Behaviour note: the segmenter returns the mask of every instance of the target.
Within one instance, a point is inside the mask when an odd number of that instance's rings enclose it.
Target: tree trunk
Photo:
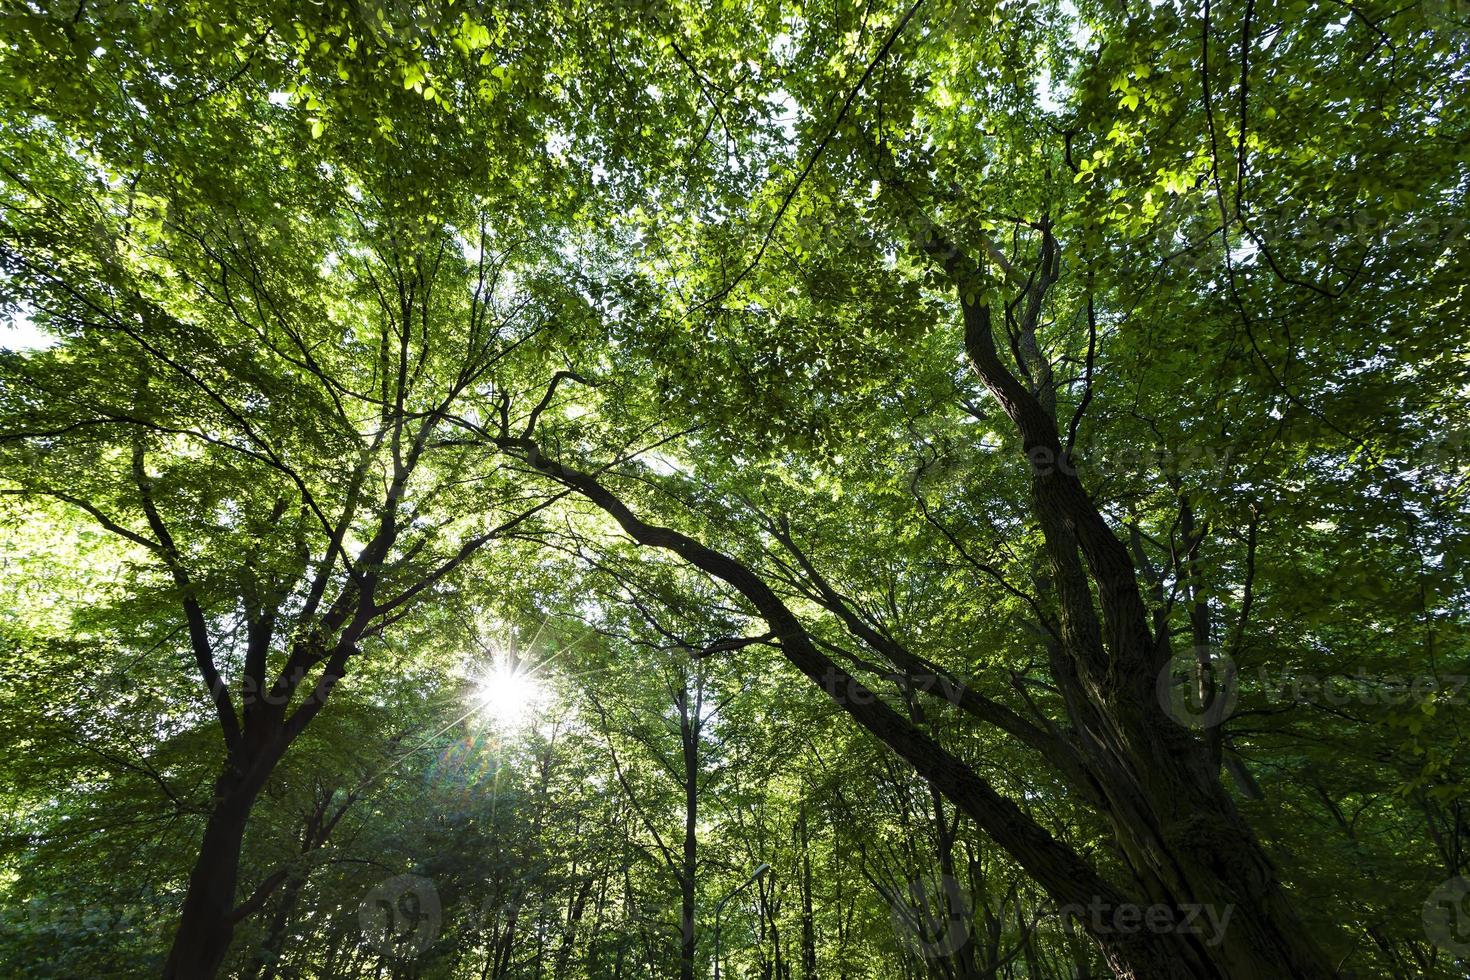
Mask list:
[[[582,918],[587,899],[596,881],[595,875],[588,874],[582,881],[576,892],[569,910],[566,926],[556,958],[553,975],[556,980],[561,980],[565,977],[575,943],[578,927]]]
[[[1171,657],[1166,624],[1153,635],[1132,559],[1085,490],[1062,445],[1055,419],[1001,362],[991,332],[989,308],[962,297],[966,352],[973,368],[1015,424],[1032,471],[1032,503],[1056,577],[1063,647],[1075,668],[1058,677],[1087,758],[1108,803],[1120,843],[1153,902],[1177,909],[1196,907],[1230,918],[1229,926],[1195,944],[1220,976],[1245,980],[1282,976],[1326,980],[1336,975],[1290,905],[1268,857],[1219,781],[1210,747],[1164,714],[1156,686]]]
[[[1100,790],[1099,808],[1113,823],[1122,852],[1149,901],[1179,909],[1197,907],[1235,916],[1231,928],[1205,942],[1193,942],[1211,976],[1239,978],[1286,976],[1325,980],[1336,974],[1293,910],[1263,848],[1219,783],[1207,744],[1164,715],[1155,687],[1172,654],[1167,621],[1151,629],[1133,561],[1084,488],[1058,433],[1048,364],[1029,364],[1020,349],[1015,355],[1026,384],[1003,363],[993,336],[989,302],[978,287],[986,273],[957,247],[928,225],[920,246],[954,281],[964,324],[964,348],[971,367],[1015,426],[1032,473],[1032,511],[1040,525],[1060,607],[1061,642],[1054,644],[1052,666],[1094,785]],[[1022,332],[1034,331],[1042,293],[1055,278],[1055,241],[1044,226],[1040,279],[1026,285],[1033,293]],[[1020,347],[1034,351],[1034,336],[1025,336]]]
[[[216,801],[207,823],[196,861],[190,876],[178,926],[163,973],[164,980],[212,980],[221,969],[232,939],[235,925],[234,912],[241,850],[247,819],[256,792],[242,786],[228,774],[221,776],[216,785]]]
[[[801,891],[801,939],[803,980],[817,980],[817,965],[814,910],[813,905],[813,879],[809,843],[809,831],[805,799],[799,802],[798,821],[798,839],[801,855],[800,887]]]
[[[692,705],[687,675],[678,700],[683,763],[685,810],[681,875],[681,933],[680,980],[694,980],[696,964],[696,933],[695,929],[697,866],[697,836],[700,717],[702,706],[702,683]]]
[[[257,976],[263,980],[273,980],[278,976],[280,959],[289,925],[301,892],[305,884],[305,874],[292,874],[283,885],[275,912],[272,916],[264,939],[242,976],[242,980],[254,980]]]

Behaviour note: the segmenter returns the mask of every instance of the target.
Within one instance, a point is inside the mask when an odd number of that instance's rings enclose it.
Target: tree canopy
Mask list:
[[[1470,444],[1470,12],[1462,2],[915,0],[895,5],[662,0],[16,3],[0,22],[0,745],[0,960],[7,975],[35,977],[769,978],[1452,978],[1469,965]]]

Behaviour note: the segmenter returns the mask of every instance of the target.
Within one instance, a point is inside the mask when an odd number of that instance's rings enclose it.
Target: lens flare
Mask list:
[[[473,679],[472,697],[480,715],[490,721],[508,727],[520,726],[532,718],[545,699],[545,691],[542,685],[523,665],[501,658],[475,675]]]

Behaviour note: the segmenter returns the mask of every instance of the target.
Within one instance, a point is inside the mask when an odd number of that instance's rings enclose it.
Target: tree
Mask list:
[[[528,291],[509,284],[535,230],[505,212],[491,225],[492,198],[474,195],[483,171],[450,171],[421,154],[408,169],[386,156],[343,158],[318,150],[319,120],[305,133],[271,103],[204,90],[178,107],[162,66],[201,69],[188,47],[165,49],[128,79],[119,107],[136,124],[129,135],[78,112],[69,87],[47,95],[62,124],[20,123],[12,149],[24,171],[11,170],[5,260],[10,290],[34,308],[37,320],[69,338],[60,348],[6,359],[5,444],[18,492],[51,497],[77,508],[148,557],[139,588],[172,591],[198,676],[217,720],[225,754],[166,974],[214,975],[250,902],[236,904],[239,851],[252,805],[281,758],[316,716],[357,655],[427,598],[496,534],[545,505],[520,495],[514,479],[465,482],[467,460],[434,443],[446,417],[469,409],[466,396],[515,388],[514,353],[534,350],[550,311]],[[416,93],[387,97],[418,116],[396,114],[396,146],[430,148],[438,139]],[[137,44],[147,62],[158,23],[117,26],[100,13],[91,28],[121,49]],[[189,126],[207,102],[211,126]],[[52,56],[57,71],[74,59]],[[147,166],[160,153],[168,167]]]
[[[1459,677],[1466,663],[1464,386],[1465,36],[1459,10],[1275,3],[894,6],[446,5],[18,10],[0,91],[0,304],[55,343],[0,355],[0,473],[17,555],[0,590],[19,674],[2,689],[24,708],[5,733],[35,764],[5,796],[25,821],[8,860],[18,893],[64,888],[29,846],[105,880],[192,832],[191,871],[165,858],[157,880],[180,913],[166,975],[210,975],[241,964],[497,975],[655,972],[674,959],[652,923],[681,916],[680,975],[699,975],[700,869],[724,877],[768,850],[776,872],[753,893],[750,965],[774,976],[875,963],[874,971],[1080,973],[1149,977],[1332,977],[1349,968],[1405,976],[1455,970],[1433,897],[1465,871]],[[387,788],[383,822],[423,838],[394,852],[398,872],[432,870],[453,923],[469,923],[460,896],[488,902],[489,918],[404,956],[351,943],[364,878],[318,872],[360,803],[339,811],[355,768],[333,753],[422,728],[423,705],[368,704],[472,656],[488,609],[504,623],[602,631],[565,679],[604,722],[517,737],[525,831],[439,800],[427,815]],[[975,893],[962,946],[919,963],[876,927],[905,891],[883,869],[922,860]],[[863,790],[831,784],[827,754],[791,741],[758,705],[774,704],[868,761]],[[103,940],[71,952],[29,927],[16,941],[49,964],[125,962],[132,950]],[[88,711],[92,663],[119,667],[138,718]],[[65,844],[71,819],[116,835],[118,849],[83,858]],[[554,799],[600,828],[605,854],[575,848]],[[663,711],[637,664],[670,671]],[[822,849],[858,837],[865,851],[844,861]],[[867,844],[850,825],[868,821],[892,835]],[[769,781],[744,768],[769,752]]]

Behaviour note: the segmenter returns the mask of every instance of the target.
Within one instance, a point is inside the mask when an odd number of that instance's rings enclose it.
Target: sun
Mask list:
[[[523,664],[515,663],[506,657],[499,657],[494,663],[483,668],[473,676],[472,698],[479,714],[486,719],[508,727],[519,726],[529,720],[544,703],[546,692],[542,684]]]

